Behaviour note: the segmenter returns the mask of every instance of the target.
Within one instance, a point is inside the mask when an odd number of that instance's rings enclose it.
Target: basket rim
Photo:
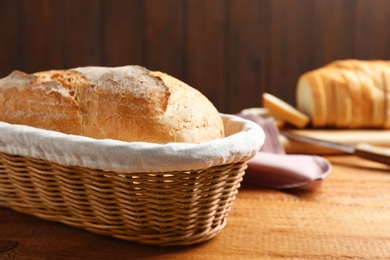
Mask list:
[[[237,116],[221,113],[225,128],[226,137],[198,144],[188,143],[174,143],[160,144],[141,142],[126,142],[108,139],[100,140],[82,136],[72,135],[21,125],[11,124],[0,121],[0,152],[44,160],[67,166],[76,166],[108,171],[123,172],[155,172],[186,171],[210,168],[214,166],[250,160],[255,156],[264,143],[265,137],[263,129],[255,123]]]

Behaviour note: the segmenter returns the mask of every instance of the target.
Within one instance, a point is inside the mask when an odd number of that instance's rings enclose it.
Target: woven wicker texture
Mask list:
[[[97,233],[146,244],[166,245],[181,245],[197,243],[210,239],[220,232],[225,227],[227,215],[242,180],[247,163],[241,162],[195,171],[154,173],[135,173],[127,174],[75,167],[64,167],[60,165],[40,160],[0,153],[0,206],[8,207],[20,212],[34,215],[47,220],[57,221]]]
[[[282,191],[260,188],[251,184],[245,176],[243,182],[228,218],[227,228],[214,238],[204,243],[189,246],[163,247],[142,245],[95,234],[56,223],[43,220],[0,207],[0,259],[60,259],[64,256],[74,259],[130,259],[213,260],[259,259],[320,260],[342,259],[355,260],[390,259],[390,167],[351,156],[333,156],[328,158],[334,166],[333,171],[320,188],[312,192]],[[1,254],[1,240],[4,248],[15,246],[14,241],[20,242],[18,246]]]

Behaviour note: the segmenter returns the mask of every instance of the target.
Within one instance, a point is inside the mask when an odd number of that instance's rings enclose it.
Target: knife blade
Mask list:
[[[280,133],[289,139],[301,142],[315,145],[330,148],[360,157],[366,159],[388,165],[390,165],[390,148],[375,146],[368,144],[364,143],[360,143],[355,145],[343,144],[310,137],[300,135],[285,131],[281,131]]]

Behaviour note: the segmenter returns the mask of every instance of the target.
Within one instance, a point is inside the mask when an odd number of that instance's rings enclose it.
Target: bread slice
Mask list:
[[[355,72],[360,83],[360,86],[362,93],[363,110],[364,114],[362,118],[362,126],[363,128],[367,128],[371,127],[372,117],[373,113],[373,107],[372,102],[373,96],[371,91],[371,87],[369,86],[369,82],[363,73],[357,69],[355,69]]]
[[[371,101],[372,105],[371,126],[377,128],[383,127],[385,120],[385,86],[380,71],[384,70],[380,61],[362,61],[360,62],[356,61],[356,66],[362,73],[365,77],[365,80],[370,88],[371,89],[372,99]]]
[[[296,97],[297,109],[301,112],[309,117],[311,121],[312,127],[324,127],[326,124],[327,117],[326,100],[326,96],[323,83],[317,71],[310,71],[302,75],[298,80],[296,91]]]
[[[270,111],[271,115],[275,116],[276,118],[281,119],[299,128],[303,128],[307,126],[310,122],[310,118],[286,102],[280,99],[275,96],[268,93],[263,93],[262,98],[263,103],[263,107],[267,108]]]
[[[348,85],[345,80],[341,73],[341,70],[336,68],[329,68],[333,82],[334,94],[335,94],[334,99],[335,107],[337,108],[335,113],[336,115],[336,119],[335,126],[338,128],[347,128],[350,126],[352,119],[352,104],[350,95]],[[325,88],[325,92],[328,88]]]
[[[334,126],[336,123],[336,118],[338,106],[337,107],[337,102],[335,102],[336,95],[335,91],[335,83],[329,69],[325,68],[323,68],[318,70],[318,75],[322,82],[322,86],[327,86],[324,90],[325,101],[326,119],[326,124],[323,126]]]
[[[384,122],[384,100],[380,93],[376,88],[373,81],[371,77],[366,74],[358,68],[356,71],[361,82],[361,86],[362,90],[364,103],[367,108],[367,113],[369,110],[369,118],[366,118],[368,122],[363,126],[369,128],[376,127],[382,127]]]
[[[348,90],[348,94],[350,98],[351,102],[351,121],[348,128],[358,128],[362,127],[363,118],[368,116],[363,102],[362,93],[359,81],[354,71],[348,70],[344,68],[340,68],[340,72],[343,77]]]
[[[386,119],[386,97],[385,92],[381,89],[373,86],[372,88],[373,102],[372,100],[373,108],[373,112],[372,116],[373,120],[372,121],[372,127],[376,128],[380,128],[384,127]]]
[[[335,126],[346,128],[360,128],[362,125],[362,116],[363,110],[362,103],[362,95],[360,83],[357,76],[354,72],[355,68],[354,60],[337,60],[325,66],[325,68],[332,68],[337,71],[342,78],[338,84],[339,86],[337,95],[338,97],[335,96],[339,101],[334,105],[339,106],[343,106],[343,98],[347,96],[349,100],[347,103],[349,107],[350,113],[350,118],[348,119],[349,123],[345,125],[342,121],[340,115],[339,123]]]

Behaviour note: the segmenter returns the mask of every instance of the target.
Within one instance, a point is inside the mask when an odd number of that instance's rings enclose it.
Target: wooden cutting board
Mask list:
[[[292,133],[314,138],[346,144],[368,143],[368,144],[380,146],[385,147],[390,147],[390,130],[361,130],[363,129],[355,130],[318,130],[306,129],[302,130],[292,129],[290,130],[284,130]],[[316,154],[322,155],[333,154],[340,154],[343,153],[329,148],[321,147],[296,141],[294,140],[290,140],[280,134],[280,140],[284,147],[287,153]]]

